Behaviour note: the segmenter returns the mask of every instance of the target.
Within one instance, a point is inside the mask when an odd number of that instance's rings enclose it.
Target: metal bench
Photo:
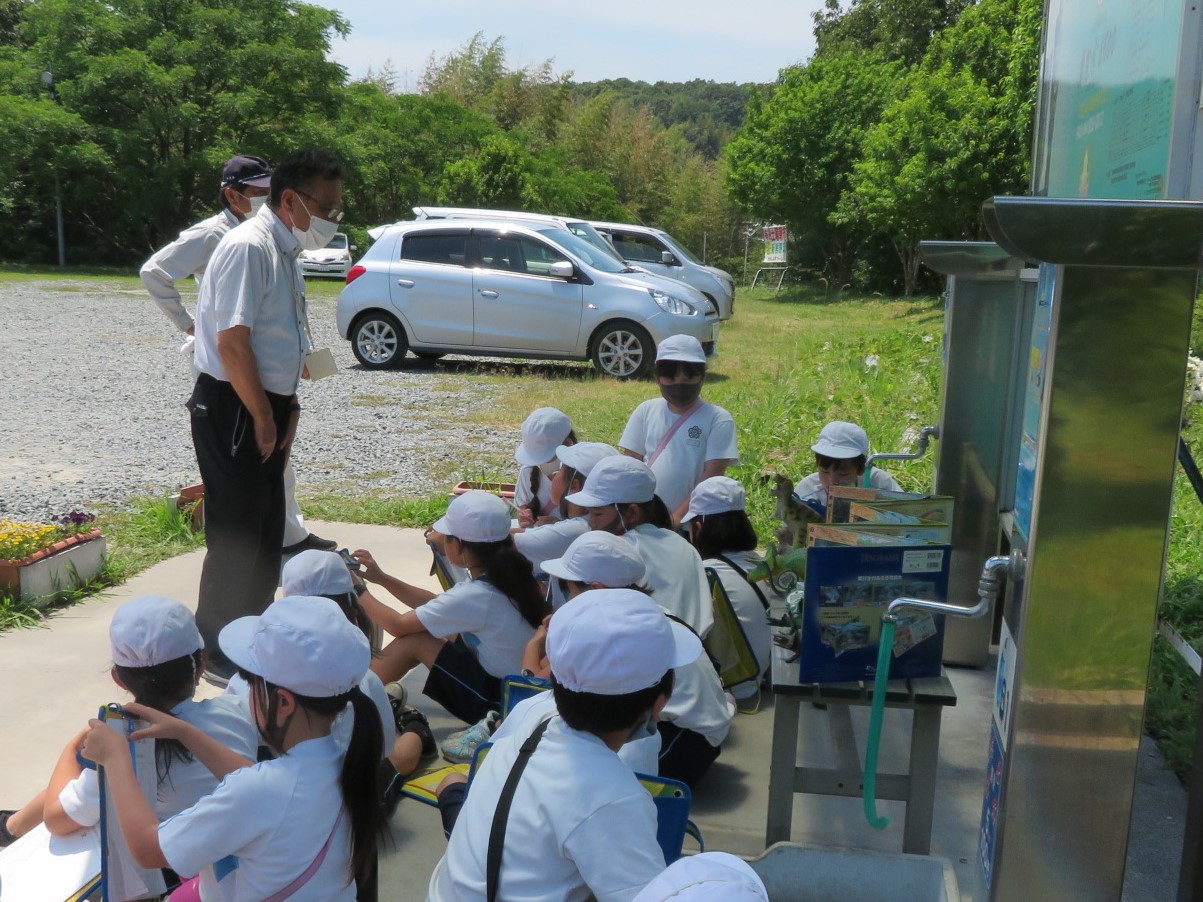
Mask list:
[[[852,730],[849,707],[872,705],[872,683],[800,684],[797,680],[798,668],[795,651],[773,645],[771,676],[775,701],[765,845],[790,840],[794,793],[807,793],[860,798],[864,778]],[[956,693],[944,672],[936,678],[889,681],[885,707],[913,710],[908,774],[877,774],[877,798],[906,802],[903,838],[903,853],[929,854],[942,708],[956,704]],[[800,709],[804,703],[827,705],[836,738],[838,766],[833,768],[797,767]]]

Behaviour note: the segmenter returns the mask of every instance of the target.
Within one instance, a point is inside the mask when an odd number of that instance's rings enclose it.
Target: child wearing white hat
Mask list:
[[[551,498],[550,478],[559,465],[556,452],[559,445],[574,445],[577,441],[570,419],[556,408],[544,407],[531,412],[520,428],[522,439],[515,452],[515,460],[522,465],[515,483],[514,503],[518,510],[519,527],[525,528],[534,525],[540,518],[558,519],[556,502]]]
[[[769,902],[769,896],[763,881],[748,863],[727,852],[716,851],[681,857],[654,879],[635,897],[634,902]]]
[[[380,812],[374,784],[362,778],[364,772],[374,773],[381,745],[379,720],[370,701],[358,687],[371,657],[369,642],[334,603],[325,598],[297,596],[278,599],[260,616],[243,617],[228,624],[219,635],[220,648],[250,682],[250,707],[261,738],[279,754],[276,759],[255,765],[229,752],[183,721],[136,705],[128,709],[152,724],[143,735],[178,739],[223,780],[214,792],[159,826],[137,788],[124,738],[95,720],[84,741],[83,754],[104,766],[120,824],[133,858],[143,867],[170,867],[180,874],[198,874],[200,898],[323,900],[350,902],[356,898],[355,878],[365,876],[373,861]],[[330,734],[335,715],[349,704],[355,708],[354,729],[349,748],[344,751]]]
[[[815,456],[816,471],[802,479],[794,489],[796,499],[805,502],[813,501],[825,509],[828,499],[828,490],[833,485],[857,485],[884,491],[901,491],[901,487],[892,476],[876,467],[866,467],[869,450],[869,439],[864,429],[856,424],[844,421],[832,421],[825,425],[811,449]]]
[[[466,569],[470,578],[437,595],[383,573],[368,551],[358,550],[352,555],[364,565],[363,578],[382,586],[412,611],[401,613],[381,605],[377,622],[395,638],[372,663],[372,670],[386,683],[398,680],[420,663],[430,670],[423,692],[466,723],[474,724],[500,708],[501,678],[520,670],[524,648],[547,612],[543,594],[533,575],[533,565],[517,551],[510,533],[510,510],[504,501],[491,493],[473,490],[454,498],[444,516],[433,525],[452,564]]]
[[[625,588],[588,591],[567,602],[552,618],[547,641],[557,713],[527,736],[518,734],[497,741],[479,769],[445,853],[432,875],[427,900],[482,900],[493,897],[508,899],[629,899],[664,869],[664,858],[656,840],[656,812],[650,797],[616,753],[628,739],[655,722],[673,690],[673,669],[699,657],[702,647],[695,634],[673,622],[643,593]],[[486,863],[492,835],[500,848],[500,867],[493,887]],[[509,780],[516,780],[509,803],[503,802],[503,789]],[[527,775],[516,768],[520,755],[532,765]]]
[[[655,525],[657,478],[645,464],[625,455],[601,460],[592,470],[580,491],[566,497],[569,502],[587,509],[590,528],[631,537],[646,565],[646,581],[660,606],[683,621],[700,636],[705,637],[713,626],[713,604],[701,559],[689,543],[674,531]]]
[[[653,374],[662,396],[641,403],[629,418],[618,444],[623,452],[647,463],[656,476],[657,493],[667,506],[675,525],[686,514],[690,492],[698,482],[711,476],[723,475],[728,467],[739,461],[734,420],[725,409],[704,401],[700,397],[706,373],[706,358],[700,342],[691,336],[673,335],[659,343]]]
[[[192,700],[204,667],[201,637],[191,611],[177,600],[148,595],[135,598],[117,608],[109,629],[113,665],[110,673],[115,684],[132,694],[136,703],[181,718],[237,755],[253,760],[259,739],[246,706],[237,699],[222,697],[199,701]],[[97,823],[100,818],[100,793],[96,770],[83,768],[75,756],[87,732],[85,728],[62,751],[47,788],[16,812],[0,812],[0,847],[44,821],[50,833],[63,836]],[[176,741],[159,740],[154,749],[160,779],[154,816],[163,820],[187,808],[216,787],[218,781],[204,764]]]
[[[704,566],[713,570],[724,588],[759,666],[759,673],[765,674],[770,664],[772,637],[768,620],[769,602],[757,585],[747,579],[747,572],[761,560],[755,554],[758,544],[756,533],[746,513],[746,494],[742,484],[728,477],[720,476],[701,481],[691,494],[689,509],[681,524],[689,529],[690,541],[703,559]],[[749,680],[731,688],[736,699],[753,698],[758,692],[757,680]]]

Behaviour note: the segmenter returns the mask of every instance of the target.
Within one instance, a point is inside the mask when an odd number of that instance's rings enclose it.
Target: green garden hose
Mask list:
[[[880,830],[889,825],[891,819],[877,815],[875,798],[877,761],[888,679],[895,632],[895,623],[892,617],[883,617],[868,734],[866,745],[862,795],[865,817],[871,827]]]

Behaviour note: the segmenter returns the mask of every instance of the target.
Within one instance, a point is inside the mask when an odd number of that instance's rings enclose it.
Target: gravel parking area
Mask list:
[[[184,404],[190,392],[190,361],[178,352],[182,338],[144,291],[84,280],[0,283],[0,517],[35,518],[100,504],[121,504],[134,495],[166,495],[199,479]],[[489,402],[490,388],[473,379],[471,372],[449,373],[428,368],[383,372],[363,371],[335,330],[334,297],[313,297],[309,308],[316,345],[332,347],[340,372],[317,383],[303,383],[299,394],[304,411],[293,455],[300,493],[325,489],[362,493],[428,494],[445,486],[447,472],[467,473],[486,462],[509,460],[515,438],[488,428],[460,425],[458,414]]]

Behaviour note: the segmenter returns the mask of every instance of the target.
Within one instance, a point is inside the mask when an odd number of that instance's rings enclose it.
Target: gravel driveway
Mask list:
[[[182,337],[144,291],[84,280],[0,283],[0,517],[35,518],[100,504],[120,504],[135,495],[162,495],[199,480],[184,404],[191,389],[190,361],[178,352]],[[293,456],[300,494],[320,489],[426,495],[446,486],[446,472],[471,472],[472,467],[509,459],[517,435],[458,423],[458,413],[489,402],[491,389],[475,381],[470,373],[450,374],[428,369],[377,372],[360,370],[347,343],[336,336],[333,297],[313,297],[309,308],[316,345],[332,347],[340,372],[317,383],[303,383],[299,394],[304,410]]]

